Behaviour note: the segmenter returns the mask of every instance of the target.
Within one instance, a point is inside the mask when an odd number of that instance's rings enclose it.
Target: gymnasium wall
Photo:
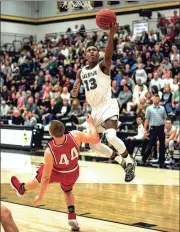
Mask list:
[[[21,17],[31,18],[35,18],[36,16],[35,11],[36,13],[35,7],[36,5],[34,1],[21,1],[13,0],[15,1],[3,0],[5,1],[1,1],[1,14],[6,15]]]
[[[75,24],[82,25],[80,24],[84,24],[87,30],[96,29],[98,29],[95,22],[95,18],[91,18],[93,19],[85,19],[81,20],[69,21],[54,23],[46,24],[37,26],[37,38],[38,40],[43,39],[46,34],[51,33],[66,32],[67,28],[69,27],[73,28]],[[138,21],[143,19],[143,18],[138,16],[140,15],[136,13],[132,14],[124,15],[119,15],[117,16],[119,24],[123,26],[123,25],[130,24],[130,25],[132,29],[132,22],[134,21]],[[172,10],[163,10],[159,11],[160,13],[165,15],[167,17],[171,17],[173,14],[174,9],[170,9]],[[149,29],[153,29],[156,30],[157,28],[157,21],[155,20],[150,20],[149,25]],[[153,18],[157,18],[157,12],[153,12],[152,17]],[[179,9],[174,8],[177,10]]]
[[[12,43],[13,40],[20,40],[22,41],[24,37],[26,37],[32,35],[36,35],[37,33],[37,27],[33,25],[24,24],[8,22],[3,22],[2,20],[1,25],[1,45],[5,44],[6,43]]]

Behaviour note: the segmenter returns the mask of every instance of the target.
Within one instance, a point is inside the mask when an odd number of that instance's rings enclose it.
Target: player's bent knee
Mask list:
[[[112,128],[113,129],[107,129],[105,132],[107,141],[112,144],[114,139],[116,138],[116,130]]]

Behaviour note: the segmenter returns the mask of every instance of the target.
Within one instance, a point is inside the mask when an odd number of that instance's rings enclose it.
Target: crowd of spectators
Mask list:
[[[100,59],[103,59],[108,37],[106,31],[101,35],[94,31],[92,35],[87,34],[84,24],[79,29],[77,24],[74,29],[68,28],[67,35],[63,35],[52,38],[45,37],[44,41],[36,42],[32,40],[24,44],[22,50],[11,57],[9,52],[3,52],[1,59],[1,118],[12,120],[13,124],[34,126],[38,123],[42,123],[45,127],[52,119],[57,119],[65,122],[83,123],[85,119],[85,115],[92,110],[85,100],[84,93],[84,87],[81,85],[79,99],[72,100],[70,94],[78,70],[88,63],[85,58],[85,49],[88,42],[92,40],[99,49]],[[152,104],[152,96],[158,93],[161,99],[161,103],[165,108],[167,113],[171,115],[178,115],[180,111],[179,95],[180,91],[180,55],[178,49],[174,44],[174,40],[167,35],[161,34],[159,36],[152,30],[148,32],[143,32],[141,36],[136,36],[130,31],[122,35],[120,31],[114,36],[114,54],[112,60],[111,72],[112,88],[112,96],[118,99],[120,112],[125,114],[140,115],[144,118],[147,106]],[[171,21],[174,20],[173,16]]]

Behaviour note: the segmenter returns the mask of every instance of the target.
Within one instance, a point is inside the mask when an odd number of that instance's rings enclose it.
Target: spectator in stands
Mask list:
[[[128,102],[131,101],[132,101],[132,93],[129,89],[128,85],[126,83],[123,88],[123,91],[120,92],[118,97],[118,101],[120,109],[120,113],[122,113],[122,110],[125,109],[126,109],[127,105]]]
[[[17,125],[24,125],[24,120],[20,113],[20,112],[17,108],[13,113],[13,115],[11,119],[12,120],[12,124]]]
[[[169,58],[167,57],[165,57],[163,63],[162,64],[162,68],[165,69],[169,70],[172,69],[172,65],[169,61]]]
[[[156,70],[153,74],[153,78],[150,82],[149,86],[149,90],[151,90],[152,86],[156,86],[160,92],[161,88],[162,90],[162,80],[159,76],[159,74]]]
[[[127,137],[126,141],[125,139],[125,144],[127,148],[129,154],[132,155],[133,155],[134,150],[135,146],[137,146],[139,143],[139,141],[141,145],[143,138],[144,140],[144,132],[143,119],[142,117],[138,115],[136,118],[136,120],[138,127],[138,134],[135,136],[131,136]]]
[[[146,64],[144,68],[145,71],[148,77],[148,74],[152,74],[154,69],[154,65],[151,63],[151,59],[149,57],[146,62]]]
[[[1,102],[1,118],[6,119],[8,114],[9,114],[10,109],[9,104],[8,106],[4,100]]]
[[[167,113],[172,113],[173,109],[172,111],[172,102],[171,104],[172,98],[172,93],[169,85],[165,85],[164,88],[162,96],[160,103],[160,105],[164,106],[166,110]]]
[[[151,59],[154,65],[156,66],[157,64],[161,64],[163,62],[164,58],[163,54],[160,52],[160,48],[159,45],[155,45],[154,50],[154,54],[153,54]]]
[[[144,87],[143,84],[139,84],[138,86],[139,88],[135,91],[134,89],[133,94],[132,102],[128,102],[127,105],[127,113],[131,113],[129,112],[134,113],[130,110],[135,109],[139,102],[141,98],[145,98],[145,95],[147,91],[148,90],[144,91]]]
[[[152,96],[151,92],[147,92],[145,95],[145,101],[147,105],[151,105],[152,103]]]
[[[66,87],[64,87],[62,92],[61,97],[63,99],[67,99],[70,103],[70,93],[68,92],[68,88]]]
[[[172,97],[172,107],[176,115],[180,115],[180,81],[178,84],[178,90],[175,91]]]
[[[60,111],[60,105],[56,103],[55,99],[51,99],[50,104],[50,106],[47,111],[43,114],[42,119],[43,125],[47,125],[48,124],[53,120],[56,118],[56,113],[57,115]]]
[[[135,77],[137,82],[137,79],[141,79],[141,83],[144,84],[147,82],[147,75],[145,71],[142,67],[142,64],[138,64],[138,69],[136,70]]]
[[[56,114],[57,119],[62,121],[66,120],[65,119],[69,114],[71,110],[71,107],[68,102],[68,99],[64,98],[63,101],[63,103],[60,108],[59,113]]]
[[[29,97],[27,101],[26,110],[28,111],[32,110],[30,111],[33,111],[35,114],[37,110],[37,106],[34,102],[34,101],[33,97]]]
[[[176,46],[174,45],[173,45],[171,50],[172,50],[170,54],[170,58],[171,62],[175,61],[176,60],[180,61],[180,55],[178,51]]]
[[[33,110],[29,110],[25,112],[25,117],[24,126],[36,127],[37,125],[37,121],[35,117],[34,116],[34,111]]]
[[[119,94],[119,92],[120,90],[116,80],[113,80],[112,83],[111,91],[112,93],[112,98],[117,98]]]
[[[172,74],[173,78],[180,73],[180,66],[178,62],[178,60],[174,60],[173,62],[172,69]]]
[[[73,115],[77,117],[80,117],[82,114],[82,108],[78,99],[73,99],[71,107],[71,115]]]
[[[154,95],[159,95],[160,99],[162,98],[162,92],[158,90],[157,86],[155,85],[153,85],[150,90],[153,98]]]
[[[45,79],[43,70],[40,70],[39,73],[37,80],[37,84],[39,88],[43,88],[42,87],[45,83]]]
[[[178,91],[178,78],[176,75],[173,80],[173,83],[170,87],[173,94],[177,89]]]
[[[179,13],[175,10],[174,9],[173,14],[174,14],[171,18],[170,20],[173,25],[175,25],[176,21],[180,18],[180,15],[179,17],[177,13]]]
[[[139,103],[137,104],[136,115],[138,115],[142,117],[143,120],[145,118],[146,110],[149,105],[150,104],[146,104],[146,101],[144,97],[143,97],[139,99]]]
[[[164,87],[166,85],[170,85],[170,87],[173,83],[172,72],[169,70],[168,69],[163,79],[162,80],[162,87]]]
[[[16,96],[17,100],[17,107],[19,110],[23,109],[25,104],[24,97],[23,97],[21,92],[17,92]]]
[[[4,101],[7,101],[9,96],[9,94],[8,89],[6,85],[5,84],[2,88],[2,90],[1,95]]]
[[[165,162],[165,164],[173,164],[174,162],[174,140],[176,136],[177,132],[177,130],[175,126],[173,126],[173,122],[172,119],[168,118],[167,117],[165,124],[165,143],[166,147],[168,147],[169,152],[170,156]]]
[[[121,80],[125,80],[127,85],[129,88],[129,90],[133,91],[135,86],[134,80],[131,78],[130,79],[127,72],[123,72],[123,79]]]

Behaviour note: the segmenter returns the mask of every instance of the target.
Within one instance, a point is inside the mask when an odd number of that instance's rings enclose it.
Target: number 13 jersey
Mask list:
[[[93,107],[93,106],[97,106],[104,103],[110,99],[111,97],[111,81],[110,76],[107,75],[102,72],[99,66],[99,64],[98,64],[92,69],[87,69],[88,65],[82,68],[80,76],[85,88],[85,93],[87,102]]]
[[[80,153],[79,147],[71,133],[65,135],[65,140],[63,144],[56,144],[54,140],[51,140],[48,144],[48,146],[52,154],[54,160],[53,169],[54,170],[57,172],[70,172],[77,168],[78,167],[78,163],[79,151]]]

